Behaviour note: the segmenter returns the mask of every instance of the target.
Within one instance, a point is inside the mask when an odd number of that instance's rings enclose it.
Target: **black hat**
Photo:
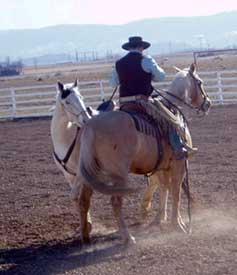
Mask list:
[[[129,50],[130,48],[143,47],[145,49],[146,49],[152,45],[148,42],[142,40],[142,37],[138,36],[132,36],[134,37],[129,37],[129,42],[126,43],[122,45],[122,48],[126,50]]]

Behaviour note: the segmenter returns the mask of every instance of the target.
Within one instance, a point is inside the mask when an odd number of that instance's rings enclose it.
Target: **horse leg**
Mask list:
[[[125,244],[134,243],[135,243],[135,239],[129,232],[127,226],[123,217],[122,210],[122,196],[117,195],[113,195],[111,198],[111,202],[113,210],[113,212],[118,224],[120,234]]]
[[[159,223],[166,222],[167,220],[167,206],[169,190],[166,184],[162,183],[159,186],[159,195],[160,193],[159,202],[159,209],[157,217],[157,219]]]
[[[93,193],[92,189],[86,185],[82,184],[80,184],[80,185],[72,189],[72,198],[76,207],[76,208],[79,213],[80,225],[79,230],[81,241],[84,243],[90,243],[90,239],[89,235],[92,229],[92,225],[91,218],[89,212],[90,204],[90,200]]]
[[[153,195],[157,188],[159,183],[159,179],[157,174],[155,174],[150,177],[148,177],[148,185],[145,191],[142,201],[141,206],[142,218],[146,218],[151,208],[151,202]]]
[[[153,224],[156,224],[161,225],[161,224],[166,222],[167,220],[167,205],[168,199],[170,178],[168,173],[163,171],[162,171],[157,175],[157,179],[159,180],[159,207],[158,212],[153,222]]]
[[[172,214],[171,221],[172,227],[182,231],[183,232],[187,233],[187,228],[181,217],[180,210],[181,189],[182,182],[184,178],[185,172],[184,162],[178,161],[176,161],[176,163],[173,168],[172,166],[171,175],[171,183],[170,188],[171,186],[172,202]]]

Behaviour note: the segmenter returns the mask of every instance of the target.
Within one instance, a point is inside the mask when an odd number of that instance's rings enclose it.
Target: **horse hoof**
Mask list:
[[[131,236],[130,237],[130,244],[135,245],[136,244],[136,240],[135,237]]]
[[[188,234],[189,232],[189,231],[185,225],[183,224],[175,224],[172,226],[173,228],[176,232]]]
[[[83,237],[82,239],[82,243],[86,245],[92,244],[91,243],[91,241],[89,237]]]
[[[144,223],[148,217],[149,215],[149,211],[146,209],[142,209],[141,214],[141,223]]]
[[[84,236],[82,239],[81,236],[82,234],[80,226],[76,229],[76,230],[72,235],[73,238],[78,238],[82,240],[84,243]],[[92,224],[93,223],[89,222],[87,224],[87,232],[89,235],[92,230]],[[86,237],[85,240],[86,238],[86,240],[90,238]]]
[[[161,224],[160,220],[156,219],[154,219],[149,225],[149,227],[158,227],[159,225],[159,228]]]
[[[135,237],[130,234],[126,234],[124,235],[120,235],[120,236],[122,240],[122,242],[125,247],[129,247],[128,246],[136,244],[136,242]]]
[[[92,223],[90,222],[87,223],[87,227],[89,234],[92,230]]]
[[[145,217],[145,219],[148,215],[150,211],[151,213],[151,203],[145,205],[141,205],[141,214],[142,218]]]
[[[131,234],[129,237],[124,240],[124,244],[126,247],[131,246],[136,244],[136,241],[135,236],[134,238]]]

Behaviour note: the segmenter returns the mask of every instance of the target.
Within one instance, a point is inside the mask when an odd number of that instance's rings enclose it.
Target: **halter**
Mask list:
[[[69,159],[72,153],[75,146],[76,142],[80,129],[80,127],[77,127],[76,135],[75,135],[74,139],[67,152],[64,158],[62,159],[59,158],[54,149],[53,155],[55,158],[65,171],[74,176],[76,176],[76,173],[66,166]]]
[[[78,118],[83,114],[86,114],[90,116],[89,112],[86,110],[82,110],[82,111],[77,114],[76,114],[72,112],[71,113]]]
[[[83,110],[78,113],[77,114],[71,111],[67,111],[71,113],[69,114],[71,114],[77,118],[78,118],[83,114],[87,114],[89,117],[90,115],[88,111],[88,110]],[[75,124],[79,125],[77,126],[80,127],[82,126],[78,124],[76,120]],[[83,120],[84,122],[84,117]]]

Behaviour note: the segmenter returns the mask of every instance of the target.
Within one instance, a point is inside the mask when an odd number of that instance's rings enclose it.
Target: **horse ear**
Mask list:
[[[63,82],[62,84],[59,80],[57,83],[59,91],[62,92],[63,92],[64,88]]]
[[[78,87],[79,86],[79,82],[77,78],[76,78],[74,83],[74,87]]]
[[[189,72],[190,74],[194,74],[196,72],[196,68],[195,63],[192,63],[190,66]]]

